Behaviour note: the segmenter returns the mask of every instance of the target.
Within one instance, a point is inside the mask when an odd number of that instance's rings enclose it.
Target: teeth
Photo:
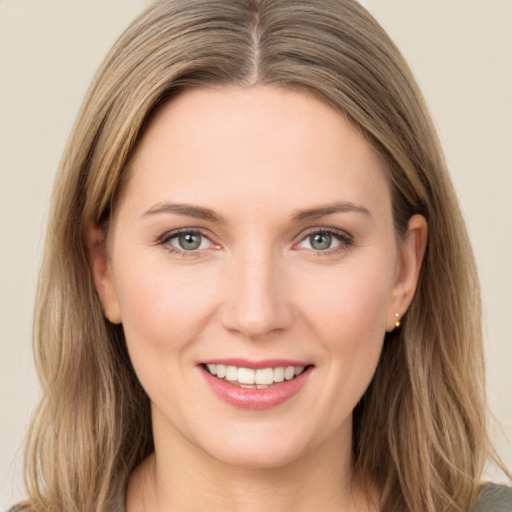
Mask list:
[[[279,367],[274,369],[274,382],[283,382],[284,380],[284,374],[285,370],[283,367]]]
[[[221,379],[225,377],[226,375],[226,366],[221,364],[216,364],[218,365],[208,365],[208,370],[210,366],[215,368],[216,366],[216,373],[210,372],[214,375]]]
[[[264,369],[257,369],[256,372],[255,378],[255,382],[260,385],[269,385],[273,383],[274,381],[274,370],[271,368],[266,368]]]
[[[291,380],[295,375],[295,368],[292,366],[285,368],[284,376],[286,380]]]
[[[274,383],[279,383],[285,380],[290,380],[304,372],[305,366],[296,367],[292,366],[260,369],[255,370],[250,368],[232,366],[228,366],[221,364],[206,364],[208,372],[220,379],[224,378],[229,381],[238,383],[241,387],[248,388],[253,388],[264,389]]]
[[[226,380],[231,381],[237,381],[238,377],[238,368],[234,366],[227,366],[226,369],[226,377],[225,375]]]
[[[255,383],[255,371],[252,369],[246,368],[240,367],[242,368],[238,368],[237,379],[239,383],[244,384],[251,384],[251,385]]]

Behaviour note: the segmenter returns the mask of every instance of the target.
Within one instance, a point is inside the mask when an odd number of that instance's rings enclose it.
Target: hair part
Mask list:
[[[387,335],[374,379],[354,412],[353,459],[355,473],[369,486],[376,484],[381,491],[383,512],[407,511],[458,512],[468,510],[476,496],[484,462],[490,452],[485,425],[485,402],[479,285],[468,237],[435,132],[420,92],[403,57],[376,21],[355,0],[165,0],[154,3],[131,24],[109,53],[90,87],[63,157],[53,197],[43,265],[40,276],[35,317],[34,348],[44,395],[32,425],[26,461],[26,480],[30,498],[20,509],[39,511],[107,511],[122,492],[133,469],[153,451],[148,397],[139,384],[128,357],[122,327],[110,324],[105,318],[91,276],[85,234],[90,226],[108,225],[129,175],[130,159],[153,111],[184,89],[231,85],[243,87],[266,85],[303,91],[329,104],[357,128],[381,156],[390,183],[395,230],[399,237],[405,235],[409,218],[417,212],[427,218],[429,239],[415,298],[400,329]]]

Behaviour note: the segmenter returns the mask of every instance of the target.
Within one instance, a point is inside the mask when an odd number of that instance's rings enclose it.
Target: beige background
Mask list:
[[[34,295],[52,181],[65,142],[90,79],[108,49],[122,29],[147,2],[143,0],[0,0],[0,418],[0,510],[23,496],[21,448],[28,421],[38,398],[38,386],[32,362],[30,334]],[[424,92],[440,134],[473,241],[483,285],[489,402],[501,425],[492,429],[495,442],[508,467],[512,468],[512,60],[512,0],[365,0],[364,4],[380,20],[408,59]]]

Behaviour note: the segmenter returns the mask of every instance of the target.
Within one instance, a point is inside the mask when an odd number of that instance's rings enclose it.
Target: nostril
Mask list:
[[[262,300],[256,300],[246,296],[225,305],[222,315],[222,323],[225,328],[233,333],[238,332],[248,339],[258,340],[285,330],[290,326],[292,317],[291,312],[286,304],[278,304],[279,298],[271,295]]]

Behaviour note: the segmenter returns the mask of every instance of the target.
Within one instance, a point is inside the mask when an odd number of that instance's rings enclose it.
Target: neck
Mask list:
[[[138,467],[130,480],[127,495],[127,512],[189,511],[198,509],[198,503],[206,504],[209,511],[236,512],[254,512],[258,511],[277,512],[292,510],[298,512],[315,510],[345,512],[377,510],[370,508],[369,500],[352,474],[350,432],[341,432],[292,461],[277,467],[242,467],[228,464],[213,458],[181,436],[164,436],[155,428],[155,452]]]

